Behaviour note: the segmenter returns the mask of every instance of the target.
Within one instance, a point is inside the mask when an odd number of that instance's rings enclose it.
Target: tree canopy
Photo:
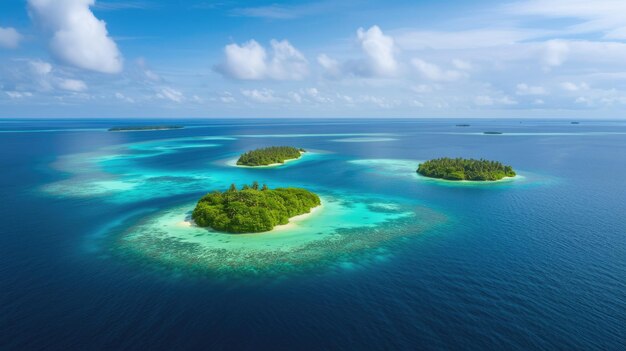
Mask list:
[[[417,171],[420,174],[428,177],[452,180],[458,180],[490,181],[499,180],[505,177],[512,177],[516,175],[515,171],[509,166],[496,161],[456,158],[438,158],[419,164]]]
[[[320,198],[315,194],[302,188],[283,188],[269,189],[265,184],[259,189],[258,183],[256,182],[249,186],[245,184],[240,191],[233,183],[228,191],[208,193],[199,200],[192,214],[192,218],[199,227],[210,227],[216,230],[233,233],[248,233],[269,231],[277,225],[288,223],[289,218],[302,214],[309,213],[310,209],[321,204]]]
[[[237,165],[254,166],[260,166],[278,163],[284,163],[285,160],[292,159],[296,159],[301,157],[301,153],[305,151],[304,149],[287,146],[270,146],[272,147],[259,148],[245,153],[241,155],[237,162]]]

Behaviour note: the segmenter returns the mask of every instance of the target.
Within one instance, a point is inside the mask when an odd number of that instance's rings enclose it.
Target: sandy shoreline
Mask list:
[[[239,233],[235,234],[231,233],[226,233],[229,234],[237,235],[254,234],[264,234],[282,231],[290,229],[297,227],[297,223],[302,221],[308,219],[315,214],[317,214],[321,211],[323,207],[323,202],[321,204],[313,208],[311,208],[309,213],[299,215],[289,218],[289,222],[287,224],[275,226],[272,230],[264,232],[256,233]],[[189,217],[182,221],[176,223],[176,226],[181,227],[196,227],[195,221]]]
[[[308,219],[314,215],[320,213],[323,208],[323,202],[321,204],[313,208],[311,208],[309,213],[298,215],[290,218],[288,223],[283,225],[277,225],[271,230],[264,233],[269,233],[287,230],[296,228],[298,226],[298,222]]]
[[[229,165],[242,168],[272,168],[281,166],[287,164],[287,163],[292,161],[301,160],[304,155],[310,152],[300,152],[301,156],[297,158],[290,159],[286,159],[283,163],[276,163],[265,165],[256,166],[238,165],[236,161],[240,158],[239,157],[232,159],[229,160],[225,163]]]
[[[418,177],[428,180],[437,181],[453,184],[486,184],[504,182],[508,182],[522,179],[524,177],[519,174],[515,176],[511,177],[505,177],[501,179],[497,180],[476,181],[474,180],[451,180],[439,178],[430,177],[422,175],[417,172]]]

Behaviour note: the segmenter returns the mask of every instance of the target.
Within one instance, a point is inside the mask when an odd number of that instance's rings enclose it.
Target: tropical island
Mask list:
[[[107,130],[110,131],[115,132],[134,131],[151,131],[164,130],[181,129],[185,126],[175,125],[155,125],[153,126],[128,126],[112,127]]]
[[[503,134],[503,132],[493,131],[487,131],[483,132],[483,134],[490,135],[499,135]]]
[[[506,177],[512,177],[516,176],[516,172],[509,166],[496,161],[456,158],[439,158],[424,162],[418,165],[417,173],[427,177],[456,181],[468,180],[471,181],[493,181],[500,180]]]
[[[299,159],[305,151],[304,149],[287,146],[270,146],[272,147],[259,148],[242,154],[237,161],[236,164],[240,166],[252,166],[250,167],[263,166],[279,165],[291,160]]]
[[[207,194],[200,199],[192,213],[192,218],[197,226],[204,227],[210,227],[218,231],[233,233],[253,233],[270,231],[277,225],[287,224],[292,217],[308,213],[314,208],[321,205],[320,198],[315,194],[307,190],[299,188],[283,188],[269,189],[265,184],[260,188],[257,181],[250,185],[244,185],[241,189],[237,189],[236,185],[232,184],[228,190],[223,192],[217,191]]]
[[[471,125],[469,124],[456,124],[457,127],[468,127]]]

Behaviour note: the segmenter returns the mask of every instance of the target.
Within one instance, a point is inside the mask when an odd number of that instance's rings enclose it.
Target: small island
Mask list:
[[[299,188],[283,188],[269,189],[265,184],[260,188],[257,181],[250,185],[245,185],[239,190],[233,183],[229,190],[222,192],[218,191],[206,194],[198,202],[192,214],[195,224],[201,227],[210,227],[218,231],[233,233],[254,233],[270,231],[277,225],[287,224],[292,217],[308,213],[314,208],[321,205],[320,198],[315,194],[307,190]]]
[[[456,181],[468,180],[471,181],[495,181],[500,180],[506,177],[514,177],[516,174],[512,167],[496,161],[456,158],[439,158],[424,162],[418,165],[417,173],[427,177]]]
[[[166,130],[181,129],[185,127],[177,125],[156,125],[154,126],[128,126],[112,127],[108,129],[108,131],[115,132],[138,131],[149,131]]]
[[[469,124],[456,124],[457,127],[468,127],[471,125]]]
[[[286,162],[286,161],[293,160],[300,158],[305,151],[304,149],[287,146],[270,146],[272,147],[259,148],[242,154],[237,161],[236,164],[240,166],[251,166],[249,167],[280,165]]]
[[[577,121],[573,121],[571,122],[569,123],[571,124],[575,124],[573,125],[579,124],[581,123]]]
[[[493,131],[487,131],[483,132],[483,134],[490,135],[499,135],[503,134],[503,132]]]

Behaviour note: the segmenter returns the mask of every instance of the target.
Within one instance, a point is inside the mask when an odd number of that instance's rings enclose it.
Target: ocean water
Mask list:
[[[626,122],[586,120],[574,125],[567,121],[505,120],[284,120],[0,120],[0,350],[136,349],[287,350],[487,350],[626,350]],[[191,227],[185,222],[197,199],[206,192],[256,180],[271,186],[303,186],[322,195],[323,208],[288,229],[270,233],[234,236]],[[508,181],[478,184],[437,181],[415,174],[419,161],[444,156],[496,159],[513,166],[520,175]],[[301,159],[276,168],[252,169],[234,167],[230,161],[245,150],[270,145],[294,145],[311,151]],[[111,125],[185,124],[182,130],[108,133]],[[504,131],[502,135],[482,135],[482,131]]]

